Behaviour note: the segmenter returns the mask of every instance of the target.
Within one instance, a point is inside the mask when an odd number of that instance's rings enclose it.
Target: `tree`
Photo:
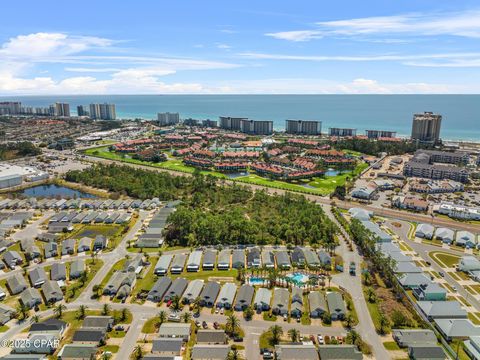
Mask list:
[[[272,345],[276,345],[279,344],[281,336],[283,335],[283,330],[281,326],[277,325],[274,325],[270,327],[269,330],[271,334],[271,341]]]
[[[86,271],[83,271],[80,276],[80,281],[82,285],[82,286],[86,283],[88,279],[88,275]]]
[[[92,289],[93,293],[93,298],[98,298],[99,296],[99,294],[98,294],[101,289],[101,286],[99,284],[95,284]]]
[[[16,308],[17,316],[21,317],[20,320],[25,320],[28,316],[29,309],[19,298],[18,303]]]
[[[371,276],[370,272],[365,272],[362,274],[363,280],[363,282],[365,286],[370,286],[371,284],[372,277]]]
[[[406,325],[407,321],[408,321],[405,315],[401,312],[397,310],[396,310],[392,312],[391,319],[395,327],[398,327]]]
[[[121,312],[120,321],[121,322],[123,322],[127,320],[129,311],[128,310],[127,308],[122,308]]]
[[[191,313],[187,312],[184,312],[182,315],[182,321],[183,319],[184,323],[188,323],[190,322],[192,317]]]
[[[105,303],[103,306],[102,311],[102,315],[105,316],[109,315],[111,311],[111,308],[109,304]]]
[[[40,321],[40,317],[38,315],[34,315],[32,318],[32,322],[34,323],[38,323]]]
[[[157,319],[155,326],[158,328],[167,320],[167,315],[166,311],[162,310],[158,312]]]
[[[139,345],[137,345],[134,350],[133,355],[133,356],[135,360],[139,360],[143,358],[143,350],[141,346]]]
[[[346,342],[355,346],[360,339],[360,335],[353,329],[349,331],[347,335]]]
[[[366,290],[367,299],[370,303],[374,303],[376,300],[376,294],[374,290],[370,287],[367,287]]]
[[[246,320],[251,320],[254,314],[254,311],[252,307],[250,306],[249,306],[243,310],[243,315]]]
[[[227,334],[233,336],[237,334],[237,332],[240,323],[238,318],[233,314],[229,314],[231,315],[228,315],[225,329],[226,329]]]
[[[322,318],[322,322],[327,325],[331,324],[331,316],[328,312],[324,312],[326,313],[323,313]]]
[[[300,333],[298,329],[293,328],[288,330],[288,334],[291,340],[291,342],[295,343],[299,341],[300,337]]]
[[[170,308],[176,312],[180,311],[182,307],[181,305],[179,296],[175,296],[171,299],[172,301]]]
[[[62,318],[64,310],[66,310],[66,306],[62,304],[58,304],[54,309],[53,311],[57,318]]]
[[[80,305],[77,314],[77,319],[83,320],[86,316],[86,312],[87,306],[83,305]]]
[[[381,313],[379,319],[379,331],[381,334],[385,334],[386,330],[386,329],[389,325],[389,321],[388,320],[385,316],[385,315]]]
[[[347,328],[351,328],[354,322],[354,319],[351,313],[348,313],[345,319],[345,323]]]
[[[238,350],[236,348],[232,348],[229,352],[228,355],[227,360],[239,360],[240,358]]]

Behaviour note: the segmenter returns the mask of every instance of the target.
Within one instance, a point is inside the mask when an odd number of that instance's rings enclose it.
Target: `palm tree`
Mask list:
[[[143,350],[141,346],[139,345],[138,344],[135,348],[133,353],[134,359],[139,360],[143,358]]]
[[[32,318],[32,322],[34,323],[38,323],[40,321],[40,317],[38,315],[34,315]]]
[[[369,286],[366,290],[367,299],[370,303],[374,303],[376,299],[376,295],[374,290],[370,287]]]
[[[102,315],[105,316],[109,315],[111,310],[110,305],[109,306],[106,302],[103,306],[102,311]]]
[[[360,338],[360,335],[354,330],[350,330],[348,334],[347,335],[347,343],[349,343],[353,345],[355,345]]]
[[[300,335],[300,334],[299,330],[293,328],[289,330],[288,329],[288,334],[291,340],[291,342],[295,343],[299,341]]]
[[[269,330],[271,334],[271,341],[272,345],[276,345],[279,343],[280,339],[283,334],[283,330],[281,326],[277,325],[274,325],[270,327]]]
[[[128,316],[128,309],[126,308],[122,308],[121,312],[120,321],[121,322],[123,322],[127,320]]]
[[[62,318],[63,314],[63,311],[66,310],[66,306],[62,304],[58,304],[54,309],[53,311],[57,318]]]
[[[348,313],[345,319],[345,323],[347,328],[351,328],[353,324],[354,320],[353,316],[349,313],[349,315]]]
[[[78,311],[77,315],[77,319],[83,320],[85,318],[86,314],[86,312],[87,306],[83,305],[80,305]]]
[[[162,310],[160,312],[159,310],[158,316],[157,314],[158,319],[155,325],[158,329],[167,319],[167,315],[166,311]]]
[[[189,323],[191,321],[192,317],[191,313],[189,312],[184,312],[181,317],[184,323]]]
[[[172,304],[171,302],[170,308],[176,312],[181,310],[181,305],[179,296],[174,296],[172,299]]]
[[[372,278],[370,272],[367,272],[363,273],[363,279],[364,285],[369,286],[371,283]]]
[[[98,293],[101,289],[101,286],[97,284],[95,285],[94,285],[92,289],[93,293],[93,298],[98,298]]]
[[[232,348],[232,349],[228,354],[227,360],[239,360],[240,358],[238,350],[236,348]]]
[[[88,275],[86,271],[83,271],[81,274],[80,279],[80,283],[81,281],[82,286],[86,283],[88,279]]]
[[[243,315],[246,320],[251,320],[254,314],[254,311],[251,306],[249,306],[243,311]]]
[[[240,323],[238,318],[234,314],[230,314],[229,316],[228,314],[226,325],[226,332],[230,335],[235,335],[237,332]]]
[[[386,328],[389,324],[389,322],[387,318],[386,318],[384,314],[380,314],[379,321],[379,327],[380,325],[379,332],[382,334],[384,334],[386,330]]]

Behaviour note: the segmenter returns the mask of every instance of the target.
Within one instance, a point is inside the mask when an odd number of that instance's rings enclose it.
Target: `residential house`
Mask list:
[[[227,342],[227,338],[226,334],[224,330],[206,329],[199,329],[197,332],[196,340],[198,344],[226,344]]]
[[[356,349],[358,348],[354,345],[323,345],[318,348],[319,355],[321,360],[336,360],[340,359],[345,360],[362,360],[363,356],[361,352]]]
[[[291,257],[292,265],[298,268],[304,268],[306,263],[305,256],[302,249],[299,247],[295,247],[297,248],[294,248],[291,254]]]
[[[161,324],[157,335],[161,338],[181,338],[185,343],[189,340],[191,332],[191,323],[170,323],[166,322]]]
[[[293,287],[292,290],[292,297],[291,301],[290,312],[291,316],[295,318],[299,318],[302,316],[303,310],[303,291],[301,288],[297,287]]]
[[[161,359],[165,358],[165,360],[170,359],[175,359],[177,356],[181,358],[181,354],[183,346],[183,339],[177,338],[162,338],[158,339],[153,339],[152,344],[152,357],[154,356]]]
[[[73,255],[75,252],[75,243],[76,243],[75,239],[71,238],[69,239],[67,239],[62,242],[62,247],[61,254],[62,256],[67,255]]]
[[[282,315],[288,314],[288,307],[290,295],[289,290],[284,288],[275,288],[274,290],[274,294],[272,308],[272,313],[284,316]]]
[[[154,302],[160,302],[172,284],[172,280],[168,277],[164,277],[162,278],[157,280],[152,288],[149,292],[147,296],[147,300]]]
[[[438,346],[434,344],[435,345],[428,345],[412,346],[408,348],[408,354],[410,359],[415,360],[443,360],[448,359],[442,347]]]
[[[283,344],[275,346],[275,359],[282,360],[311,360],[318,359],[318,353],[315,345],[311,344]]]
[[[264,249],[261,254],[262,259],[262,263],[264,267],[269,268],[274,268],[275,266],[275,260],[273,252],[269,250]]]
[[[233,283],[228,282],[223,285],[218,296],[216,306],[219,308],[231,309],[235,296],[237,290],[237,286]]]
[[[192,351],[191,360],[225,360],[230,352],[230,345],[197,345],[199,344],[193,346]]]
[[[156,264],[154,269],[154,273],[157,275],[163,276],[163,275],[167,274],[171,261],[172,263],[173,255],[171,254],[162,254]]]
[[[435,229],[432,225],[424,223],[420,223],[422,224],[418,224],[415,232],[415,236],[420,238],[431,239],[433,238],[433,236]]]
[[[47,304],[51,304],[62,300],[63,298],[63,293],[57,282],[53,281],[47,280],[42,286],[41,288]]]
[[[454,240],[454,231],[448,228],[441,227],[436,229],[435,236],[437,240],[441,240],[444,243],[448,244],[452,244]]]
[[[287,270],[291,269],[291,264],[290,257],[286,251],[277,251],[276,253],[275,251],[275,256],[278,269]]]
[[[229,249],[225,249],[221,250],[218,256],[217,269],[220,270],[228,270],[230,269],[231,261],[231,253]]]
[[[21,302],[27,307],[30,309],[42,303],[42,298],[38,290],[34,288],[27,288],[21,293],[20,298]]]
[[[392,332],[393,339],[396,341],[399,347],[403,348],[411,346],[428,345],[437,345],[437,339],[435,334],[432,330],[426,329],[393,329]]]
[[[320,265],[324,268],[328,268],[331,267],[331,256],[325,251],[318,251],[318,257],[320,261]]]
[[[65,263],[59,263],[57,262],[51,265],[50,276],[51,280],[57,281],[62,280],[66,280],[66,267]]]
[[[250,268],[257,268],[261,267],[261,254],[259,248],[255,247],[251,247],[247,252],[247,267]]]
[[[220,285],[218,282],[212,281],[208,281],[210,282],[207,282],[200,295],[200,305],[202,306],[209,307],[213,307],[213,304],[214,305],[220,290]]]
[[[176,297],[181,298],[188,284],[187,280],[184,278],[176,278],[172,283],[172,284],[167,291],[164,296],[163,301],[167,302],[171,300]]]
[[[246,309],[247,307],[251,305],[254,294],[254,287],[250,285],[246,284],[243,284],[239,289],[234,307],[235,311],[242,311]]]
[[[426,317],[431,321],[435,319],[467,319],[467,314],[466,310],[462,308],[461,304],[458,301],[454,300],[452,301],[418,301],[417,304]]]
[[[186,289],[182,300],[184,304],[190,304],[194,302],[200,295],[204,286],[204,280],[199,279],[195,279],[189,283]]]
[[[447,296],[447,292],[445,288],[436,283],[430,282],[425,285],[421,285],[413,290],[413,295],[420,301],[445,301]]]
[[[451,341],[455,339],[467,339],[473,336],[480,336],[480,326],[475,325],[468,319],[455,319],[451,318],[449,319],[434,319],[435,326],[439,331],[443,335],[447,341]]]
[[[7,282],[8,288],[9,288],[12,295],[15,295],[20,293],[26,289],[28,287],[25,278],[19,273],[17,273],[12,276],[8,278],[7,277]]]
[[[70,263],[70,269],[69,276],[70,280],[75,279],[80,277],[85,270],[85,260],[83,259],[78,259]]]
[[[315,318],[321,318],[325,312],[328,312],[328,309],[326,301],[324,296],[321,292],[317,291],[313,291],[309,293],[308,298],[309,305],[310,311],[310,317]]]
[[[74,344],[65,344],[58,354],[58,360],[91,360],[97,351],[96,345],[86,344],[82,344],[76,343]]]
[[[84,237],[79,240],[79,242],[77,251],[78,253],[90,251],[91,249],[91,247],[92,239],[88,237]]]
[[[187,265],[187,272],[198,272],[200,268],[202,256],[202,251],[197,250],[192,252],[191,252],[188,258]]]
[[[49,242],[44,245],[44,255],[46,259],[58,256],[58,244],[55,242]]]
[[[171,274],[179,274],[183,272],[187,258],[187,254],[176,254],[173,259],[170,269]]]
[[[106,336],[106,332],[102,330],[88,329],[80,328],[74,332],[72,341],[73,343],[86,344],[99,345],[105,340]]]
[[[234,249],[232,253],[232,268],[236,269],[245,268],[245,253],[243,249]]]
[[[93,247],[93,251],[99,251],[104,249],[107,247],[108,241],[106,237],[102,235],[97,235],[94,241]]]
[[[254,308],[259,312],[264,311],[268,311],[270,308],[271,299],[272,295],[271,290],[270,290],[266,288],[258,288],[255,294],[254,303]]]
[[[330,314],[333,321],[338,320],[343,320],[345,317],[347,312],[346,309],[341,293],[334,291],[327,293],[326,298]]]
[[[205,270],[213,270],[215,267],[217,252],[218,251],[211,249],[205,250],[202,264],[202,269]]]
[[[35,287],[39,287],[43,284],[44,284],[47,279],[46,273],[45,273],[44,269],[40,267],[35,268],[29,272],[29,278],[32,286]]]

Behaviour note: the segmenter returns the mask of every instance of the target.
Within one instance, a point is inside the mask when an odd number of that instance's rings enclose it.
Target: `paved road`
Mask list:
[[[389,359],[390,355],[383,345],[381,338],[377,333],[373,322],[370,315],[364,295],[361,280],[360,264],[362,263],[363,259],[359,253],[355,244],[353,246],[353,251],[349,250],[346,240],[350,241],[348,235],[337,221],[331,212],[331,207],[326,208],[326,213],[339,227],[342,231],[342,235],[340,241],[340,246],[336,249],[343,258],[345,270],[347,270],[347,266],[352,260],[357,266],[357,271],[356,276],[351,276],[347,271],[333,276],[334,282],[343,286],[352,297],[357,314],[359,322],[355,329],[369,345],[371,345],[373,354],[375,359]]]
[[[437,226],[452,227],[461,230],[474,231],[478,231],[478,225],[460,222],[445,218],[436,217],[432,218],[430,215],[418,214],[392,209],[377,207],[372,206],[349,201],[338,201],[337,199],[336,204],[338,207],[348,209],[352,207],[359,207],[373,212],[382,216],[405,220],[407,221],[424,222],[430,223]],[[135,164],[114,160],[103,159],[91,156],[86,156],[85,160],[96,163],[103,163],[107,164],[118,163],[136,168],[161,172],[167,172],[176,176],[191,176],[191,174],[172,170]],[[253,189],[264,190],[270,193],[281,194],[288,192],[288,190],[276,189],[258,185],[245,183],[242,182],[241,185],[248,186]],[[304,194],[305,197],[320,204],[330,205],[332,200],[328,197],[318,195]],[[227,183],[236,183],[231,180],[223,180]]]

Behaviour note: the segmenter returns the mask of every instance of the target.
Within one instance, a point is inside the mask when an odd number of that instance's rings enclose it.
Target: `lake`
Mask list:
[[[58,197],[65,198],[96,198],[97,196],[84,192],[67,187],[54,184],[50,184],[46,185],[40,185],[28,188],[22,191],[20,191],[17,193],[25,196],[30,197],[45,198],[43,197],[54,198]]]

